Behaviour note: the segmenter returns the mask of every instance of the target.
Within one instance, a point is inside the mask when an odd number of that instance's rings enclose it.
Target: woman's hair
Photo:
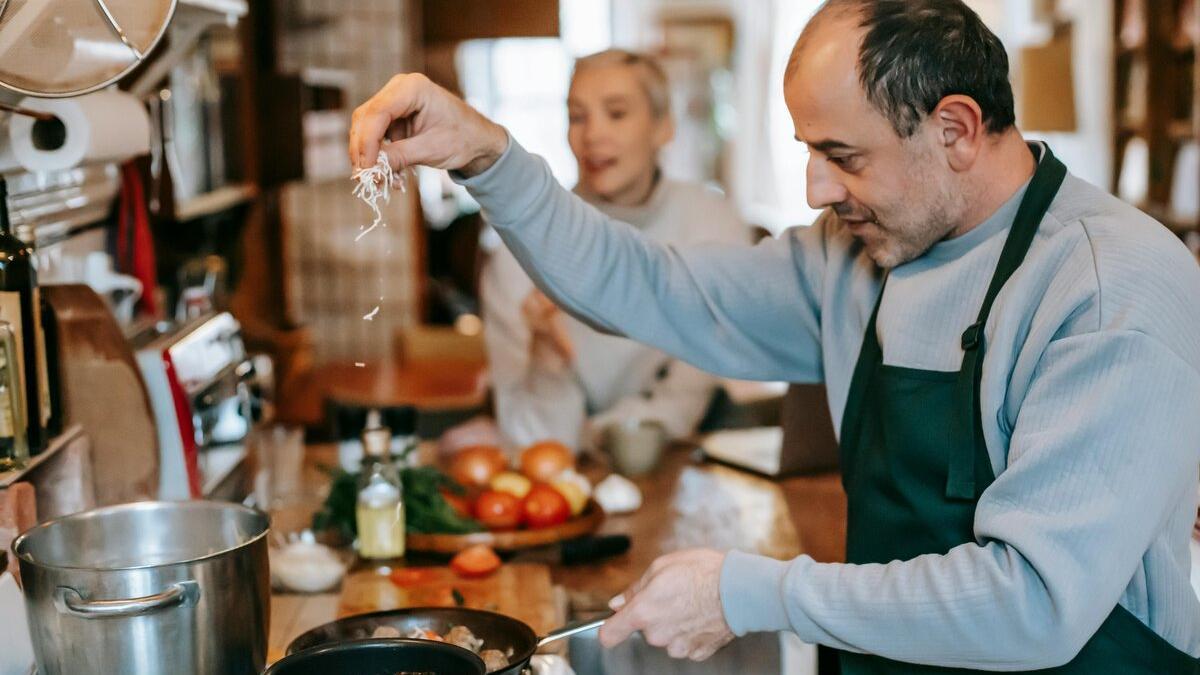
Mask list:
[[[657,118],[667,117],[670,113],[670,97],[669,86],[665,71],[655,58],[647,54],[620,49],[610,49],[576,59],[573,73],[577,74],[586,68],[612,66],[628,66],[635,70],[639,81],[650,103],[652,114]]]

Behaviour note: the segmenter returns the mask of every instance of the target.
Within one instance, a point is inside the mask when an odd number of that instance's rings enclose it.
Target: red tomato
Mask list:
[[[497,570],[501,565],[501,560],[491,548],[483,545],[475,545],[460,552],[451,560],[450,566],[458,575],[466,577],[476,577],[485,576]]]
[[[441,494],[450,507],[459,515],[468,518],[473,517],[473,506],[471,501],[467,496],[461,495],[457,495],[444,489]]]
[[[486,527],[490,529],[514,529],[521,523],[522,511],[521,500],[508,493],[493,490],[489,490],[480,494],[475,503],[475,517]]]
[[[569,504],[563,495],[552,487],[544,484],[538,484],[533,487],[522,503],[522,509],[525,523],[531,528],[541,528],[550,527],[566,521],[570,515],[570,508]]]
[[[431,581],[437,575],[431,568],[395,568],[389,575],[392,583],[399,587],[403,588],[417,586],[425,584]]]

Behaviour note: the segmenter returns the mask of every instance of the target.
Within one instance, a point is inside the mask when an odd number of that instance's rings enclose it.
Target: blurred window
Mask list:
[[[565,185],[573,185],[577,180],[577,166],[566,141],[567,131],[566,97],[574,59],[610,47],[612,43],[610,0],[560,0],[560,38],[513,38],[467,41],[461,46],[457,56],[460,81],[466,99],[481,112],[507,127],[527,150],[545,157],[557,179]]]

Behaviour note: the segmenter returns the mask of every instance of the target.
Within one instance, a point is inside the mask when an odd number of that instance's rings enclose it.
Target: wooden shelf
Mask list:
[[[67,447],[79,436],[83,433],[81,427],[73,426],[50,442],[46,450],[33,457],[24,468],[0,473],[0,488],[5,488],[21,480],[42,465],[50,461],[62,450]]]
[[[176,217],[179,222],[187,221],[221,212],[233,207],[250,201],[256,197],[258,193],[257,187],[251,184],[240,184],[221,187],[213,191],[176,204]]]
[[[1181,44],[1178,18],[1181,14],[1179,0],[1114,0],[1114,15],[1117,19],[1112,35],[1116,75],[1113,113],[1117,121],[1112,138],[1114,159],[1111,190],[1117,192],[1124,167],[1126,146],[1134,136],[1144,141],[1148,154],[1149,182],[1145,202],[1138,207],[1180,233],[1197,230],[1193,223],[1168,222],[1171,212],[1165,205],[1170,203],[1173,189],[1175,158],[1181,143],[1200,138],[1200,125],[1194,119],[1180,119],[1185,115],[1193,115],[1200,102],[1200,77],[1195,57],[1197,43]],[[1132,49],[1121,42],[1122,33],[1133,34],[1122,26],[1122,18],[1134,15],[1134,3],[1144,25],[1137,30],[1141,43]],[[1139,112],[1138,119],[1132,121],[1126,116],[1130,110]]]
[[[1170,139],[1176,141],[1184,141],[1194,139],[1200,139],[1200,129],[1197,129],[1191,120],[1176,120],[1169,123],[1167,130],[1167,134]]]

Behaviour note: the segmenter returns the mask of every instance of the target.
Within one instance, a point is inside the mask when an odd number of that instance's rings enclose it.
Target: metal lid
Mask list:
[[[160,41],[175,10],[177,0],[0,0],[0,86],[23,94],[52,98],[78,95],[102,88],[114,82],[133,69]]]

